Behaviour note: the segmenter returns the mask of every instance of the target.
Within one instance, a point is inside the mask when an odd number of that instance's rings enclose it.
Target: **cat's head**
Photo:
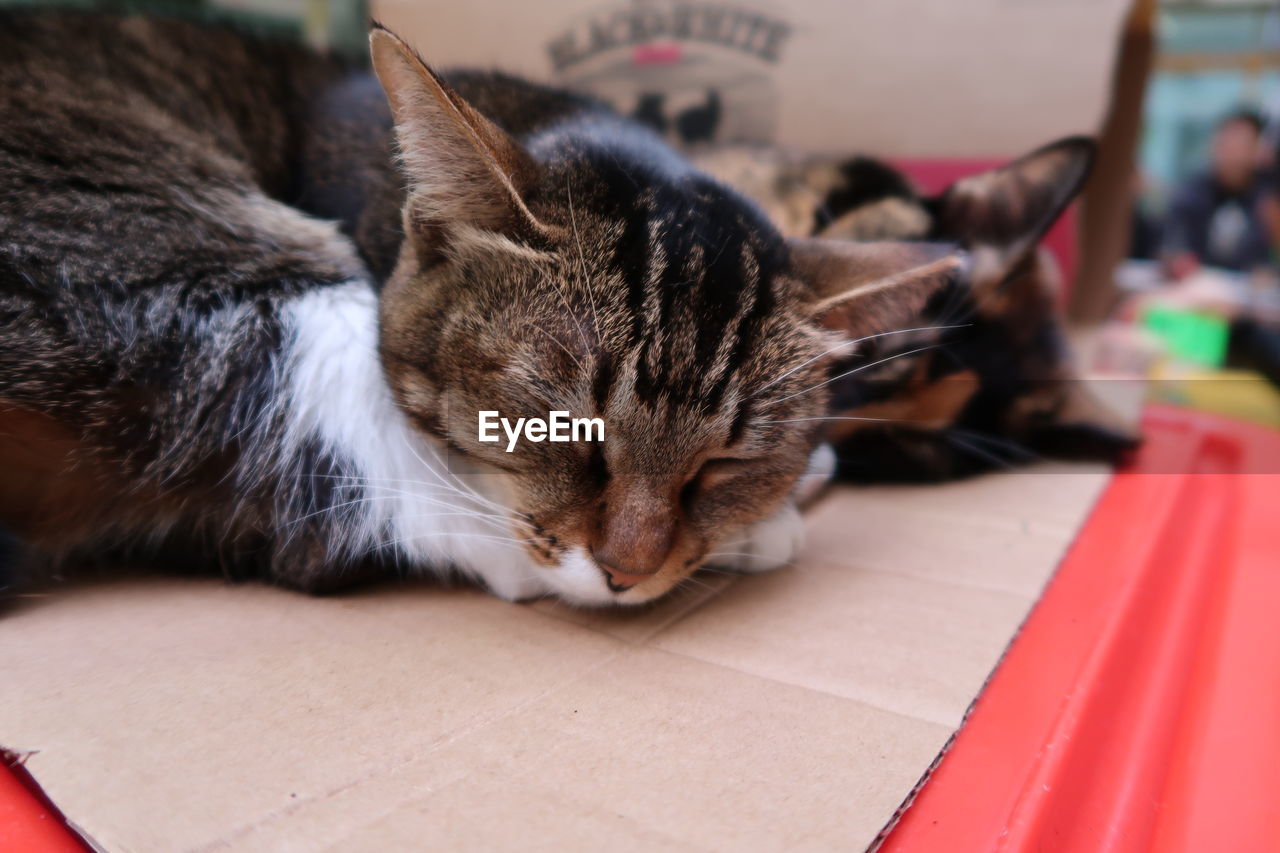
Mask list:
[[[402,254],[381,298],[381,343],[384,366],[399,403],[419,428],[501,481],[513,532],[524,539],[546,589],[579,603],[639,603],[663,594],[694,571],[720,541],[782,507],[816,444],[827,403],[824,381],[827,355],[848,343],[822,326],[839,326],[855,337],[886,330],[907,319],[961,267],[962,259],[947,246],[844,246],[785,241],[748,201],[687,166],[655,139],[605,115],[575,119],[575,126],[517,141],[469,105],[398,38],[376,29],[372,37],[374,64],[392,107],[407,186]],[[479,412],[494,411],[511,422],[559,411],[604,422],[603,441],[531,441],[480,441]]]
[[[931,302],[920,323],[953,327],[928,334],[932,346],[909,358],[887,359],[883,372],[864,371],[837,391],[837,407],[849,420],[833,423],[832,439],[839,442],[847,473],[857,478],[940,479],[983,470],[1044,455],[1118,462],[1134,449],[1138,440],[1132,426],[1097,399],[1076,372],[1058,310],[1061,276],[1051,254],[1038,243],[1080,192],[1093,164],[1096,146],[1088,137],[1069,137],[1042,147],[998,168],[963,178],[933,197],[920,197],[905,178],[887,165],[861,157],[842,163],[816,224],[822,238],[948,240],[970,250],[973,260],[967,279]],[[897,338],[884,342],[885,348],[919,349],[920,339]],[[973,448],[973,434],[989,443]]]

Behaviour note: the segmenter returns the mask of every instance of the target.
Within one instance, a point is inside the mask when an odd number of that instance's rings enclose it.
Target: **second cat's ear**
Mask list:
[[[797,238],[789,241],[792,272],[809,291],[808,313],[815,322],[855,339],[905,328],[917,320],[929,298],[965,273],[969,256],[950,244],[891,242],[857,242]]]
[[[979,268],[974,274],[982,281],[1002,280],[1023,260],[1028,257],[1040,240],[1080,191],[1091,169],[1097,145],[1088,137],[1071,137],[1054,142],[997,169],[961,179],[940,194],[926,202],[934,217],[933,232],[942,239],[953,240],[973,251]]]
[[[476,110],[432,71],[415,51],[395,34],[376,24],[369,35],[374,69],[388,98],[396,128],[402,165],[409,187],[407,203],[410,225],[419,237],[430,242],[448,228],[459,224],[496,232],[543,231],[543,226],[527,208],[522,197],[538,178],[539,165],[512,137]]]

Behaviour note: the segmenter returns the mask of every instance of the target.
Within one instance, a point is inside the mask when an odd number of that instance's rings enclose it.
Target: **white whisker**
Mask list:
[[[946,433],[945,438],[963,449],[978,457],[986,460],[1001,468],[1010,469],[1014,467],[1008,459],[1004,459],[981,447],[964,440],[958,434]]]
[[[853,346],[873,339],[907,333],[929,331],[937,331],[963,328],[972,324],[960,324],[958,325],[941,325],[911,328],[879,333],[840,343],[817,355],[777,377],[754,392],[752,397],[807,366],[842,348]]]
[[[762,423],[786,423],[820,421],[853,421],[922,424],[927,422],[916,419],[906,419],[846,416],[825,416],[821,417],[815,417],[769,420]]]
[[[718,588],[707,582],[692,575],[688,575],[680,582],[681,586],[691,586],[715,592]]]
[[[950,427],[950,432],[967,438],[972,441],[984,442],[995,447],[1031,460],[1041,459],[1043,457],[1024,445],[1016,441],[971,430],[964,429],[957,427]]]
[[[466,510],[448,512],[434,513],[427,513],[415,516],[420,519],[454,517],[464,517],[476,520],[499,529],[505,529],[505,525],[499,522],[507,520],[497,516],[482,515]],[[324,515],[348,507],[375,502],[382,499],[375,496],[357,499],[337,504],[314,511],[291,521],[289,525],[298,525],[312,518]]]
[[[461,496],[478,502],[485,506],[497,511],[516,515],[515,511],[510,508],[489,499],[481,495],[451,472],[448,472],[455,482],[451,483],[433,466],[429,465],[419,454],[406,436],[404,440],[409,450],[422,465],[427,470],[446,488]]]
[[[381,485],[373,482],[354,482],[346,484],[343,488],[357,488],[371,491],[376,493],[322,508],[296,521],[301,522],[311,517],[348,506],[363,503],[370,503],[380,500],[385,500],[389,495],[407,497],[418,503],[442,507],[453,510],[461,510],[456,514],[467,516],[491,524],[528,524],[527,520],[521,516],[489,513],[474,509],[468,509],[460,500],[449,501],[420,492]],[[431,484],[420,483],[423,487],[432,488]],[[460,495],[463,499],[468,496]]]
[[[465,532],[449,531],[441,531],[441,532],[396,538],[379,543],[379,547],[388,549],[410,542],[417,544],[436,541],[441,539],[482,541],[488,543],[504,545],[517,548],[521,548],[523,544],[535,540],[526,540]]]
[[[896,359],[912,355],[936,348],[937,343],[895,354],[841,373],[822,382],[787,396],[764,403],[762,406],[771,406],[799,396],[825,386],[838,380]]]

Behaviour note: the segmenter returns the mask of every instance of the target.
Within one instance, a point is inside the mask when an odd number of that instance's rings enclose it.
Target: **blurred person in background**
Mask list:
[[[1154,261],[1159,259],[1163,243],[1163,221],[1151,211],[1153,206],[1150,198],[1156,194],[1151,177],[1139,169],[1135,169],[1132,177],[1131,190],[1131,214],[1129,258],[1137,260]]]
[[[1240,272],[1252,272],[1270,263],[1271,245],[1263,208],[1274,204],[1276,191],[1273,177],[1260,170],[1260,143],[1263,124],[1259,114],[1242,109],[1221,120],[1212,138],[1209,169],[1191,176],[1176,190],[1164,229],[1162,254],[1168,273],[1176,279],[1184,278],[1205,265]]]
[[[1260,215],[1269,240],[1273,265],[1280,262],[1280,118],[1273,116],[1270,128],[1272,132],[1263,147],[1265,153],[1263,168],[1266,183],[1260,205]]]

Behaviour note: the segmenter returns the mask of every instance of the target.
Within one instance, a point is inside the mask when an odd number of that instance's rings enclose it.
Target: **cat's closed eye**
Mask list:
[[[710,490],[736,477],[749,468],[753,460],[740,457],[717,457],[704,462],[682,487],[681,500],[686,507],[700,494]]]

